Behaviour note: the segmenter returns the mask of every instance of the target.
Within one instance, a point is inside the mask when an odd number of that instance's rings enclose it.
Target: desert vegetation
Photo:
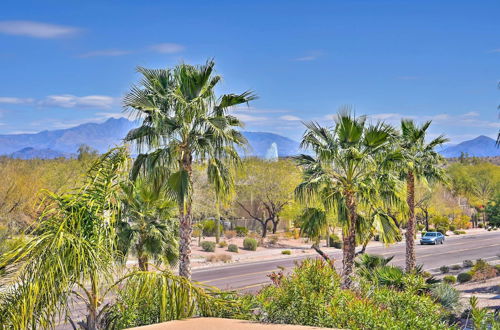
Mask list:
[[[119,329],[194,316],[214,316],[249,319],[257,321],[343,328],[444,329],[458,326],[459,297],[453,283],[487,279],[497,275],[497,268],[478,260],[467,271],[440,281],[426,273],[415,263],[414,233],[430,229],[461,234],[462,229],[478,226],[493,231],[500,225],[499,202],[500,168],[494,164],[463,158],[449,166],[434,149],[447,140],[442,136],[428,142],[426,131],[431,124],[403,120],[399,128],[356,115],[347,108],[341,108],[331,128],[314,122],[306,123],[302,143],[304,154],[275,161],[239,157],[238,149],[247,143],[238,130],[244,124],[230,113],[233,107],[250,102],[257,97],[251,91],[216,96],[214,89],[221,78],[214,73],[214,61],[209,61],[203,66],[182,64],[170,69],[153,70],[138,68],[143,80],[125,96],[124,107],[140,119],[141,125],[124,139],[133,146],[120,146],[100,155],[82,146],[77,159],[36,160],[14,160],[6,157],[0,158],[0,176],[7,179],[0,187],[0,324],[8,328],[53,328],[60,321],[85,329]],[[305,238],[321,258],[302,262],[289,274],[276,272],[269,275],[270,284],[253,296],[226,292],[191,281],[192,246],[197,244],[209,254],[209,262],[230,262],[238,254],[278,245],[280,228],[291,239]],[[389,259],[364,253],[368,243],[376,239],[387,245],[400,241],[405,231],[407,249],[405,270],[391,265]],[[480,326],[497,326],[495,319],[472,300],[469,315]],[[342,270],[338,274],[335,263],[322,249],[323,243],[342,249]],[[85,318],[77,321],[71,313],[75,301],[82,302],[86,308]],[[241,247],[231,243],[234,238],[242,238]],[[290,250],[282,250],[283,257],[293,254]],[[139,153],[132,159],[131,151]]]

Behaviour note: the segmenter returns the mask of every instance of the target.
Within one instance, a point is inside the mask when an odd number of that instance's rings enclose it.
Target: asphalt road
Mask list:
[[[485,233],[454,236],[447,237],[444,245],[416,245],[417,264],[423,264],[425,270],[430,270],[445,265],[460,264],[465,260],[471,260],[493,258],[500,256],[500,232],[494,231]],[[284,266],[287,271],[294,267],[295,262],[316,256],[308,256],[291,257],[275,260],[227,265],[196,270],[193,271],[193,280],[202,282],[208,285],[215,286],[221,289],[228,289],[243,292],[254,292],[264,285],[271,283],[266,275]],[[405,246],[402,242],[387,247],[375,246],[367,248],[366,253],[382,255],[386,257],[393,256],[392,264],[404,267],[405,257]],[[335,265],[341,268],[341,250],[329,255],[337,260]]]

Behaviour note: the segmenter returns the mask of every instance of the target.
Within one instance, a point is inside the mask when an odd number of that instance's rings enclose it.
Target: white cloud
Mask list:
[[[11,104],[19,104],[32,103],[33,101],[33,99],[29,98],[25,98],[7,97],[0,97],[0,103]]]
[[[290,115],[284,115],[278,118],[283,120],[290,121],[299,121],[302,119],[296,116]]]
[[[85,108],[110,108],[116,101],[113,97],[101,95],[94,95],[84,96],[80,97],[68,94],[63,95],[51,95],[40,101],[39,104],[42,106],[50,107],[51,106],[55,107],[70,108],[80,107]]]
[[[295,61],[305,62],[309,61],[313,61],[317,59],[323,55],[323,52],[319,51],[312,51],[314,52],[309,52],[309,54],[293,59]]]
[[[162,44],[157,44],[150,46],[150,49],[154,51],[159,53],[170,54],[182,52],[185,48],[183,45],[172,43],[160,43]]]
[[[464,117],[477,117],[481,115],[477,112],[471,111],[473,112],[469,112],[462,115]]]
[[[244,122],[254,122],[265,121],[269,119],[270,118],[257,116],[248,115],[248,114],[237,113],[235,114],[234,114],[237,118]]]
[[[500,53],[500,48],[496,49],[493,49],[488,52],[490,53]]]
[[[27,36],[37,38],[55,38],[64,37],[76,34],[79,30],[79,29],[72,27],[39,22],[29,21],[0,21],[0,33],[11,35]]]
[[[126,55],[131,53],[132,52],[127,50],[113,49],[110,49],[106,50],[98,50],[85,53],[79,55],[79,57],[83,58],[94,57],[105,56],[112,57]]]
[[[369,115],[370,118],[373,118],[379,120],[398,119],[402,118],[402,115],[398,113],[381,113],[377,114]]]

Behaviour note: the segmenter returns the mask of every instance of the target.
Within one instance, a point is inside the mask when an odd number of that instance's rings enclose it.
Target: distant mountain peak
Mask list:
[[[488,136],[481,135],[471,140],[464,141],[456,145],[448,147],[441,151],[440,152],[443,156],[449,158],[456,157],[460,157],[461,153],[466,154],[471,157],[489,157],[500,156],[500,149],[496,145],[496,141]]]

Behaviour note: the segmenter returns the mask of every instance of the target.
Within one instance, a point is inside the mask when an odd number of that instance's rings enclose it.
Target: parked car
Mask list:
[[[435,245],[444,243],[445,237],[442,233],[438,232],[426,232],[421,238],[420,243],[421,245],[428,244],[433,244]]]

